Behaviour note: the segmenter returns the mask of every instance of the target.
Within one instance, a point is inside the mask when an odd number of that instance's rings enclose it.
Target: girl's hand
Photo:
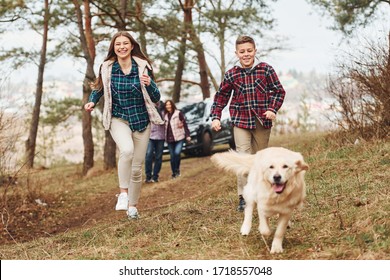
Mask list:
[[[144,74],[140,77],[140,79],[141,83],[145,86],[149,86],[151,83],[151,79],[148,75]]]
[[[187,137],[186,140],[189,144],[191,141],[191,137]]]
[[[181,121],[179,121],[178,126],[178,128],[183,128],[184,126],[183,122]]]
[[[84,105],[84,109],[88,112],[89,112],[93,111],[95,104],[94,102],[89,102]]]

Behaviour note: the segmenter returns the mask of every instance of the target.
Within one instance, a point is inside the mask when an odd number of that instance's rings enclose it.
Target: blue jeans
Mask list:
[[[168,147],[170,154],[170,165],[171,163],[172,176],[175,176],[180,174],[180,170],[181,152],[183,147],[184,141],[184,139],[179,141],[168,143]]]
[[[149,141],[145,158],[145,169],[146,179],[148,180],[152,179],[156,181],[158,180],[160,169],[161,171],[164,144],[164,140],[157,140],[149,139]],[[154,160],[154,168],[153,165],[153,158]],[[153,172],[152,174],[152,170],[153,168]]]

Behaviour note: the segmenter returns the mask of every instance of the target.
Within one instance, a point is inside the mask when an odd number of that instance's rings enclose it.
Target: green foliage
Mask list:
[[[35,58],[36,58],[37,54],[36,52],[28,52],[24,49],[20,47],[16,47],[18,48],[13,48],[6,51],[0,50],[0,61],[11,60],[12,60],[13,68],[16,69],[24,65],[25,63],[30,62]]]
[[[321,9],[334,18],[336,24],[335,29],[338,29],[347,34],[351,33],[356,25],[360,25],[364,26],[368,24],[372,18],[372,17],[379,8],[378,7],[383,3],[389,4],[389,2],[384,0],[334,0],[330,1],[326,0],[306,0],[310,3],[321,8]]]
[[[0,10],[0,16],[3,18],[0,22],[0,33],[10,32],[11,30],[15,32],[22,31],[33,31],[42,36],[44,13],[44,5],[33,0],[17,1],[3,1]],[[33,48],[28,48],[24,45],[8,48],[0,47],[0,61],[11,60],[16,70],[27,63],[33,63],[38,65],[38,60],[40,56],[40,51]],[[61,25],[62,21],[59,18],[61,9],[58,5],[58,1],[52,1],[49,5],[49,28],[50,28],[48,41],[54,43],[52,48],[47,52],[47,62],[54,60],[61,54],[55,44],[61,44],[62,42],[55,37],[50,40],[50,33],[54,34],[57,27]]]
[[[43,124],[52,126],[54,127],[61,124],[61,123],[66,122],[69,118],[74,117],[81,119],[81,104],[80,99],[76,98],[65,98],[61,100],[50,98],[42,105],[44,105],[42,117],[40,119]]]
[[[39,153],[36,159],[36,163],[45,166],[51,166],[62,163],[67,163],[65,156],[62,156],[55,153],[58,146],[62,146],[73,137],[72,131],[74,128],[74,122],[78,123],[81,118],[81,110],[80,99],[76,98],[67,98],[60,100],[53,98],[49,98],[42,104],[42,108],[40,116],[39,131],[37,138],[38,138],[36,146]],[[68,152],[73,153],[73,150]]]
[[[158,61],[160,70],[160,77],[173,77],[177,61],[175,57],[178,51],[183,29],[183,13],[178,1],[164,2],[154,0],[140,1],[127,1],[126,12],[120,8],[123,1],[96,0],[89,2],[93,19],[93,35],[98,49],[99,43],[103,41],[107,42],[118,28],[124,28],[134,34],[136,38],[144,32],[148,51],[153,61]],[[192,10],[195,31],[199,37],[209,33],[211,39],[222,47],[222,43],[232,34],[236,35],[245,31],[255,36],[262,36],[262,31],[272,29],[273,19],[268,5],[272,0],[262,0],[250,1],[246,0],[234,1],[209,1],[204,0],[195,2],[195,6]],[[83,57],[74,14],[74,6],[71,1],[61,0],[50,1],[50,21],[48,62],[52,61],[61,55],[67,54],[76,59]],[[20,23],[18,28],[22,30],[30,29],[40,33],[42,22],[42,4],[32,0],[24,1],[2,1],[0,13],[6,19],[12,19],[14,23]],[[12,49],[4,49],[1,53],[1,58],[20,60]],[[23,58],[27,56],[33,58],[38,56],[37,52],[19,47]],[[187,39],[188,60],[192,61],[194,55],[192,43]],[[196,71],[196,63],[187,63],[185,73]],[[0,29],[8,30],[8,27],[0,23]],[[22,63],[15,61],[15,65],[19,67]],[[24,60],[25,63],[32,60]],[[81,10],[85,12],[82,5]],[[138,10],[139,6],[143,10]]]
[[[80,99],[76,98],[66,98],[59,100],[54,98],[50,98],[43,103],[40,119],[37,145],[37,150],[39,153],[36,159],[36,163],[41,164],[44,166],[52,166],[67,162],[64,156],[55,155],[54,150],[60,145],[65,143],[74,136],[72,132],[74,128],[74,123],[81,121],[81,112],[82,108]],[[69,154],[73,151],[69,150]]]
[[[15,21],[19,19],[23,16],[23,12],[25,7],[25,4],[23,0],[1,0],[0,3],[0,15],[1,19],[0,22],[11,22]]]
[[[202,21],[205,31],[217,36],[217,38],[221,38],[226,31],[228,31],[236,37],[240,34],[250,34],[253,36],[261,36],[264,30],[268,30],[272,29],[274,21],[272,17],[268,3],[269,1],[225,1],[219,0],[217,4],[211,3],[216,1],[204,1],[204,7],[206,8],[201,15],[205,17]]]

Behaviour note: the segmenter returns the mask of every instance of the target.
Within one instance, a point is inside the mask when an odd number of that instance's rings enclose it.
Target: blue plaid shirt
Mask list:
[[[150,121],[141,89],[141,83],[139,77],[138,65],[133,58],[132,60],[132,68],[129,74],[125,75],[122,71],[118,62],[116,60],[112,66],[111,81],[112,105],[112,116],[128,121],[131,131],[141,131],[145,130]],[[151,83],[146,89],[153,103],[160,101],[160,93],[155,82],[151,79]],[[99,91],[93,90],[89,98],[89,102],[93,102],[96,104],[103,95],[103,89]]]

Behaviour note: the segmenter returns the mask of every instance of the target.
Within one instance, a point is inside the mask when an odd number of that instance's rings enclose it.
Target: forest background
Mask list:
[[[388,260],[390,255],[389,188],[390,64],[389,1],[336,0],[332,1],[312,0],[306,1],[317,15],[329,20],[335,36],[342,43],[335,45],[335,64],[322,72],[279,69],[285,53],[290,51],[286,38],[276,31],[279,18],[274,17],[273,5],[282,5],[287,1],[183,1],[91,1],[28,1],[1,1],[0,16],[0,35],[2,39],[34,32],[39,36],[28,37],[25,45],[11,46],[7,40],[1,42],[0,92],[1,96],[0,125],[1,179],[0,186],[1,228],[0,259],[61,259],[119,259],[128,260],[227,259],[287,259]],[[287,232],[284,244],[286,252],[277,256],[269,253],[270,239],[264,239],[255,231],[247,238],[240,237],[239,229],[243,216],[233,210],[236,202],[235,176],[231,174],[222,175],[207,157],[183,158],[183,176],[177,180],[169,180],[169,165],[163,164],[160,183],[143,187],[139,208],[143,217],[138,221],[130,221],[113,209],[116,190],[116,152],[112,140],[101,128],[98,109],[92,116],[81,110],[90,91],[88,84],[95,77],[112,34],[123,29],[130,30],[140,42],[155,63],[157,78],[164,97],[184,103],[212,97],[224,71],[233,63],[233,43],[238,33],[251,33],[259,44],[259,55],[275,66],[288,93],[270,144],[287,147],[302,153],[310,166],[306,177],[308,188],[306,202],[303,211],[294,213],[294,226]],[[78,77],[66,84],[52,78],[67,64],[73,65]],[[27,41],[39,39],[37,48],[31,48]],[[74,164],[67,156],[73,154],[80,156]],[[375,20],[380,28],[370,29]],[[310,60],[309,56],[302,56],[298,60]],[[33,78],[34,85],[24,82]]]
[[[139,41],[144,51],[155,63],[157,81],[165,99],[171,98],[175,101],[199,101],[213,96],[225,72],[234,62],[234,40],[238,34],[251,34],[258,43],[258,56],[278,67],[274,54],[280,58],[291,49],[288,36],[278,30],[278,19],[274,15],[276,10],[286,1],[193,1],[72,1],[4,1],[0,13],[2,38],[12,38],[2,42],[1,57],[1,86],[2,110],[13,120],[27,126],[11,125],[14,131],[9,133],[23,142],[11,140],[15,153],[4,155],[2,166],[13,169],[23,164],[31,169],[36,161],[40,167],[67,162],[83,162],[83,174],[93,167],[95,158],[103,157],[105,169],[115,168],[115,146],[109,134],[102,131],[98,112],[95,118],[79,109],[90,93],[89,82],[93,80],[104,57],[111,35],[119,30],[129,30]],[[340,64],[326,72],[302,72],[294,68],[278,73],[288,91],[286,104],[280,114],[277,133],[287,133],[310,130],[335,128],[337,112],[328,109],[340,107],[335,98],[326,92],[327,76],[336,72]],[[373,39],[359,37],[356,26],[368,27],[368,32],[375,35],[380,43],[386,43],[388,19],[388,1],[367,1],[363,4],[358,1],[306,1],[317,15],[330,15],[332,27],[339,44],[333,47],[340,57],[347,50],[343,47],[351,43],[353,49],[364,40]],[[65,82],[58,78],[66,64],[73,64],[78,76],[72,76],[72,81]],[[16,33],[17,42],[41,39],[32,48],[30,43],[12,45]],[[36,84],[24,83],[36,76]],[[49,73],[44,70],[54,64]],[[11,118],[9,112],[15,113]],[[81,125],[74,125],[81,121]]]

